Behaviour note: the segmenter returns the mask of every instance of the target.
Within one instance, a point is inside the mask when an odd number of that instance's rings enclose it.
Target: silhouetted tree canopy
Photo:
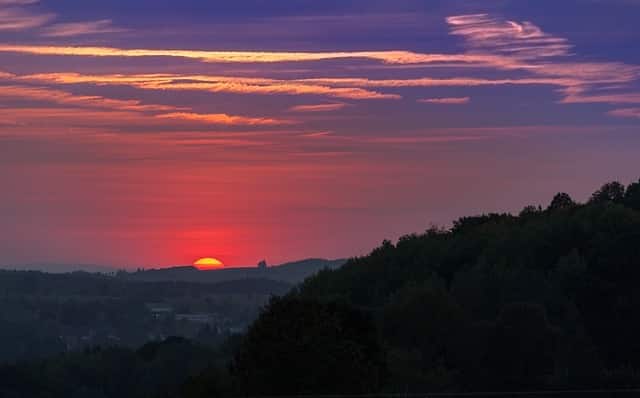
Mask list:
[[[248,331],[235,357],[233,365],[233,373],[242,391],[250,395],[285,395],[345,393],[363,393],[377,391],[382,384],[385,370],[382,350],[378,343],[376,331],[373,322],[366,313],[335,302],[328,303],[300,298],[293,294],[283,298],[274,298]]]
[[[387,350],[391,376],[388,388],[403,392],[409,385],[415,391],[437,391],[589,387],[640,386],[640,316],[640,220],[639,204],[640,182],[631,184],[628,189],[616,182],[603,185],[586,204],[575,203],[567,193],[556,194],[546,212],[534,206],[527,207],[519,215],[491,214],[462,218],[454,222],[451,230],[434,230],[402,237],[395,245],[388,241],[368,256],[352,259],[340,269],[322,272],[304,282],[299,290],[301,295],[314,299],[339,299],[374,313]]]
[[[625,187],[620,183],[615,181],[603,185],[600,189],[593,193],[590,199],[590,203],[605,203],[609,202],[616,203],[621,203],[625,196]]]
[[[576,204],[569,194],[562,192],[555,195],[547,209],[547,210],[552,211],[570,208],[576,205]]]
[[[624,202],[625,206],[627,206],[636,210],[640,210],[640,181],[633,183],[628,186],[625,195]]]

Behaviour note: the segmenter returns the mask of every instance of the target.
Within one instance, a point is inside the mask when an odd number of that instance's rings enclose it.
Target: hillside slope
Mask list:
[[[616,183],[607,184],[595,193],[586,204],[577,204],[566,194],[558,194],[547,208],[527,207],[518,215],[492,214],[458,219],[450,230],[431,229],[423,234],[404,236],[395,245],[387,241],[367,256],[351,260],[340,269],[321,272],[301,285],[297,293],[306,298],[344,301],[374,313],[379,321],[380,332],[389,349],[389,359],[395,387],[412,386],[419,390],[562,388],[620,385],[640,385],[640,316],[640,186],[640,181],[626,188]]]
[[[176,281],[206,283],[218,283],[228,281],[244,279],[264,279],[293,284],[298,283],[324,269],[335,269],[344,264],[346,260],[305,259],[301,261],[293,262],[267,268],[247,267],[231,268],[203,271],[191,266],[175,267],[160,269],[152,269],[121,275],[126,279],[138,281]]]

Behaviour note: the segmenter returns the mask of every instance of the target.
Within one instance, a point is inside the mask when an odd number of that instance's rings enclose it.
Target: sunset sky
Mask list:
[[[216,257],[228,265],[253,265],[265,257],[270,264],[310,257],[336,258],[365,254],[384,239],[424,230],[433,224],[447,226],[456,217],[490,211],[517,211],[529,204],[547,204],[555,192],[562,190],[582,201],[603,182],[616,179],[626,184],[640,177],[640,0],[489,1],[413,0],[293,0],[177,1],[139,0],[81,1],[71,0],[0,0],[0,264],[77,263],[128,267],[188,264],[199,257]]]

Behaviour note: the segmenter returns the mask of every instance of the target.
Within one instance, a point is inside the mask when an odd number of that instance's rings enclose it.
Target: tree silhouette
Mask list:
[[[273,298],[249,330],[233,361],[232,371],[240,392],[251,395],[285,395],[351,393],[364,393],[377,391],[382,383],[385,369],[382,351],[378,343],[376,330],[369,316],[344,304],[320,302],[292,296]]]
[[[640,180],[637,182],[633,183],[628,186],[625,193],[624,202],[625,205],[636,210],[640,210]]]
[[[554,357],[557,349],[556,334],[549,324],[544,308],[538,304],[526,303],[514,303],[505,307],[499,316],[494,333],[490,342],[488,363],[489,367],[494,373],[494,379],[500,381],[497,388],[520,388],[540,385],[544,377],[553,373],[554,369]]]
[[[617,203],[621,203],[625,197],[625,186],[615,180],[614,182],[604,184],[600,189],[593,193],[589,201],[591,203],[605,203],[610,202]]]
[[[546,210],[552,211],[574,207],[576,204],[569,194],[562,192],[556,194],[553,198],[550,204]]]

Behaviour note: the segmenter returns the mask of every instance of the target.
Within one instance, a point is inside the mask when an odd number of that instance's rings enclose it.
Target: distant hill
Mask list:
[[[7,296],[17,297],[40,296],[63,297],[98,297],[125,298],[140,297],[152,301],[162,301],[164,297],[176,297],[191,293],[218,295],[238,294],[279,295],[286,293],[293,285],[287,282],[263,278],[241,278],[211,283],[201,283],[184,280],[133,280],[95,273],[82,272],[62,273],[47,273],[38,271],[0,270],[0,292]]]
[[[0,270],[33,271],[39,271],[47,273],[64,273],[79,272],[100,273],[104,273],[108,274],[116,271],[115,268],[107,266],[90,264],[68,264],[46,263],[35,263],[31,264],[9,265],[0,265]]]
[[[159,269],[152,269],[123,274],[121,272],[120,276],[129,280],[150,282],[173,281],[208,283],[217,283],[245,279],[266,279],[293,284],[298,283],[324,269],[337,269],[347,261],[343,259],[334,260],[318,259],[307,259],[266,268],[250,267],[230,268],[202,271],[192,266],[183,266]]]

